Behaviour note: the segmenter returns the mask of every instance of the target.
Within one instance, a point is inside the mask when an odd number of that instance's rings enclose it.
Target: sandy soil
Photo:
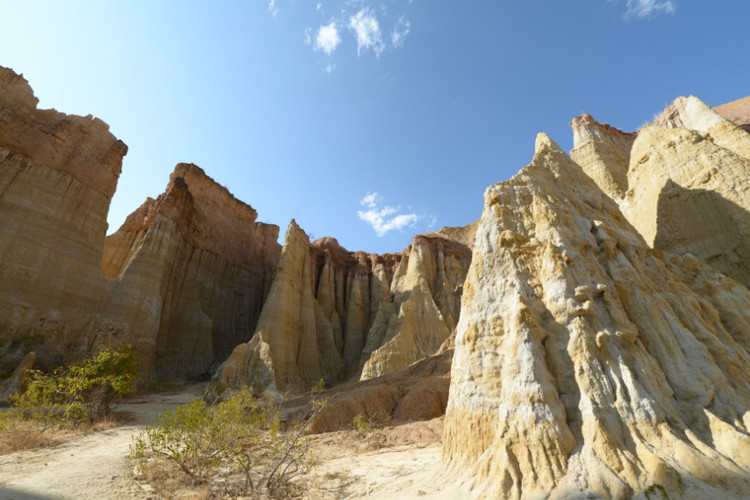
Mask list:
[[[311,475],[303,479],[310,487],[307,497],[311,499],[349,499],[364,498],[388,500],[399,500],[413,498],[441,498],[443,468],[440,461],[443,417],[430,420],[374,429],[369,433],[346,431],[323,434],[313,437],[312,449],[320,463]]]
[[[153,499],[154,495],[134,480],[126,458],[133,435],[141,431],[146,424],[153,423],[164,409],[183,404],[203,393],[205,385],[195,385],[177,391],[144,395],[120,403],[118,410],[132,415],[133,421],[128,425],[91,434],[55,447],[20,452],[0,457],[0,500],[81,500],[85,499],[132,500]],[[441,498],[437,480],[443,473],[440,461],[440,448],[443,417],[428,421],[374,428],[368,433],[349,430],[312,436],[311,449],[319,463],[313,474],[300,478],[307,490],[305,497],[311,499],[352,499],[365,497],[375,499]]]
[[[132,477],[132,470],[127,464],[126,458],[133,435],[141,431],[146,424],[155,422],[156,418],[164,409],[187,403],[191,398],[200,396],[206,385],[193,385],[182,390],[147,395],[122,402],[117,409],[133,416],[133,421],[128,425],[90,434],[78,439],[55,447],[26,451],[0,456],[0,499],[27,500],[53,499],[58,500],[106,499],[113,500],[144,500],[151,498]]]

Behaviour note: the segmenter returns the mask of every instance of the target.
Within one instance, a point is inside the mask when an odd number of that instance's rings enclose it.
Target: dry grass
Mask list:
[[[38,448],[55,446],[81,437],[86,434],[107,430],[120,426],[127,422],[133,417],[123,411],[122,413],[113,413],[98,420],[90,425],[76,428],[44,427],[40,422],[15,419],[5,419],[0,430],[0,455]]]
[[[201,482],[196,481],[184,473],[177,464],[161,460],[156,460],[148,465],[143,473],[135,477],[156,498],[167,500],[215,500],[231,498],[276,499],[290,500],[303,498],[306,491],[305,485],[294,482],[287,483],[273,492],[257,490],[248,497],[244,497],[241,486],[242,478],[240,474],[231,474],[212,476]],[[256,482],[259,477],[255,477]]]
[[[149,464],[145,471],[140,475],[135,478],[149,485],[157,498],[167,500],[180,499],[203,500],[210,500],[212,495],[207,485],[194,484],[187,475],[181,470],[177,464],[164,461],[156,461]]]

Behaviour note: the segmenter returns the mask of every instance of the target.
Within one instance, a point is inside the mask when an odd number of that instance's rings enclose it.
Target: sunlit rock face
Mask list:
[[[442,232],[416,236],[410,248],[398,254],[377,255],[344,250],[333,238],[324,238],[311,242],[293,220],[287,231],[281,259],[254,337],[249,343],[237,347],[214,378],[224,386],[235,386],[246,383],[262,386],[272,385],[280,390],[300,390],[312,385],[322,378],[329,384],[352,378],[370,378],[396,371],[437,352],[457,323],[463,281],[471,258],[471,251],[468,246],[445,235],[445,231],[468,240],[473,238],[472,229],[450,228]]]
[[[47,369],[105,346],[126,342],[134,345],[144,373],[168,376],[193,376],[209,371],[228,355],[236,344],[250,340],[280,254],[278,227],[255,222],[257,212],[235,198],[194,165],[178,164],[165,193],[155,200],[147,200],[116,233],[106,238],[106,216],[127,147],[110,133],[106,124],[92,117],[79,117],[36,108],[37,101],[25,79],[8,69],[0,69],[0,279],[0,376],[9,375],[27,352],[36,351],[36,366]]]
[[[106,238],[101,267],[113,281],[107,313],[118,318],[129,337],[139,344],[153,364],[150,370],[162,376],[189,376],[204,373],[227,357],[235,346],[248,340],[254,331],[280,255],[277,226],[256,222],[257,213],[253,208],[238,200],[195,165],[179,163],[172,174],[165,193],[155,200],[149,199],[129,217],[118,231]]]
[[[464,495],[476,498],[641,498],[645,488],[658,483],[674,498],[745,498],[750,488],[750,293],[747,288],[692,256],[668,254],[652,248],[622,214],[617,204],[590,177],[546,136],[539,135],[534,160],[514,178],[486,189],[484,210],[476,236],[472,262],[464,286],[445,425],[443,454],[463,480]]]
[[[588,114],[573,120],[575,146],[570,155],[607,195],[618,203],[623,213],[644,238],[648,245],[661,250],[684,255],[690,253],[743,284],[750,287],[750,195],[750,134],[729,121],[698,99],[692,96],[687,98],[681,97],[663,111],[652,124],[632,134],[626,134],[595,122]]]

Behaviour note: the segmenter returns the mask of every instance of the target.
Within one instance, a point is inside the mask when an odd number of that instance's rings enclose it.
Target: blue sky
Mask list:
[[[676,96],[694,94],[713,106],[750,94],[750,43],[747,38],[750,1],[701,2],[684,0],[537,0],[513,1],[360,0],[128,1],[1,1],[0,64],[27,76],[43,107],[102,118],[130,148],[110,211],[110,230],[114,230],[146,197],[160,195],[176,162],[193,162],[259,212],[259,219],[285,228],[292,217],[313,237],[334,236],[350,250],[401,251],[416,233],[447,225],[464,225],[480,218],[485,187],[509,178],[530,161],[536,132],[545,131],[565,149],[572,148],[571,118],[584,112],[627,131],[646,123]]]

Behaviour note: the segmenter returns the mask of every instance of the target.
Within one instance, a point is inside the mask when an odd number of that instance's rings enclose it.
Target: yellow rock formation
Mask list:
[[[463,493],[474,498],[631,498],[653,484],[662,484],[673,498],[744,498],[750,489],[750,314],[748,289],[691,256],[667,255],[650,247],[624,217],[616,204],[553,142],[540,133],[533,161],[511,180],[488,188],[471,264],[464,288],[444,434],[444,456],[464,479]]]

